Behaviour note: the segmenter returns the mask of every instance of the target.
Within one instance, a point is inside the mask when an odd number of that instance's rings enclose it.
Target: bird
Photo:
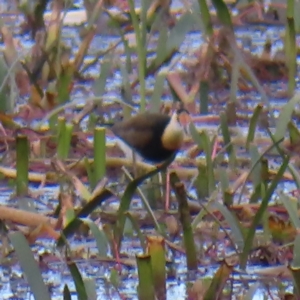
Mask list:
[[[128,148],[133,150],[137,154],[138,158],[154,164],[159,164],[170,158],[174,154],[176,155],[182,146],[185,134],[188,134],[188,126],[190,122],[190,116],[188,110],[181,108],[174,112],[171,116],[160,113],[149,113],[151,112],[140,113],[129,118],[115,123],[111,128],[111,130],[114,134],[120,140],[119,144],[123,151],[129,156]]]

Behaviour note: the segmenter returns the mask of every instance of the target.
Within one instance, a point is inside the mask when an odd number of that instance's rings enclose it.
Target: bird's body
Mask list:
[[[134,116],[126,120],[117,123],[111,128],[114,134],[118,137],[128,146],[138,153],[145,160],[155,163],[159,163],[167,159],[177,152],[181,148],[184,137],[184,124],[181,123],[179,118],[181,114],[185,113],[188,114],[186,110],[181,110],[174,113],[171,117],[167,115],[158,113],[142,113]]]

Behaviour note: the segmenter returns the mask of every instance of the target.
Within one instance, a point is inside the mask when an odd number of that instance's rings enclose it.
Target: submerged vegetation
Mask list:
[[[0,59],[0,111],[1,187],[5,192],[1,199],[0,211],[1,229],[1,286],[10,283],[8,297],[43,299],[71,299],[74,294],[80,299],[258,299],[300,299],[299,254],[300,248],[299,177],[299,105],[297,56],[299,51],[296,38],[300,30],[299,3],[293,0],[282,3],[248,1],[226,2],[219,0],[178,1],[175,6],[168,0],[122,0],[86,0],[78,4],[68,0],[25,0],[1,15],[0,34],[2,39]],[[180,106],[189,110],[193,120],[182,151],[174,161],[168,160],[158,167],[124,157],[107,125],[136,113],[146,111],[168,113]],[[267,36],[259,52],[254,53],[255,43],[254,32],[271,29],[277,37]],[[170,196],[170,207],[164,209],[164,200]],[[246,37],[246,28],[251,34]]]

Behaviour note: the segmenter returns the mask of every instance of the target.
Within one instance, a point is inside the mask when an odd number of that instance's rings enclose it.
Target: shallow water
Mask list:
[[[284,28],[272,27],[255,26],[235,30],[239,44],[257,54],[261,54],[266,38],[271,39],[273,47],[273,52],[283,47],[280,37],[284,31]],[[93,259],[76,262],[84,277],[96,279],[98,299],[112,299],[118,295],[110,284],[105,284],[109,276],[109,271],[112,264],[105,264]],[[22,277],[22,272],[18,264],[11,266],[1,266],[0,271],[0,286],[2,299],[8,299],[14,295],[18,295],[19,299],[31,299],[26,282]],[[48,263],[43,273],[43,277],[46,283],[52,286],[51,290],[53,299],[61,299],[64,284],[68,284],[69,288],[74,291],[74,284],[65,264],[57,259],[61,255],[57,253],[56,261]],[[168,281],[168,299],[184,299],[186,295],[186,268],[184,256],[178,255],[175,260],[176,278]],[[53,211],[57,204],[58,186],[46,186],[41,189],[30,187],[42,193],[36,205],[36,209],[41,212],[46,213]],[[121,278],[120,292],[128,299],[137,299],[136,295],[137,275],[135,270],[128,270],[124,267]],[[186,38],[178,54],[172,59],[175,61],[184,54],[183,60],[188,59],[195,49],[199,47],[203,41],[200,32],[192,32]],[[107,87],[106,101],[112,101],[116,98],[120,97],[119,90],[122,83],[122,77],[120,72],[115,72],[108,82]],[[119,40],[115,37],[103,36],[97,36],[93,41],[90,51],[90,56],[86,60],[93,58],[93,54],[100,49],[105,49]],[[72,248],[84,247],[90,254],[97,254],[97,249],[93,239],[74,238],[70,240]],[[37,257],[47,252],[52,253],[54,248],[54,242],[47,239],[40,239],[32,248]],[[137,240],[129,238],[124,241],[122,251],[129,254],[133,260],[136,253],[140,253],[141,249]],[[78,40],[78,29],[67,27],[63,32],[63,37],[67,44],[74,46]],[[72,96],[80,104],[84,105],[86,98],[92,94],[92,83],[85,83],[86,93],[82,93],[76,89]],[[1,191],[0,204],[9,204],[15,206],[19,203],[10,199],[14,189],[6,188]],[[213,276],[218,266],[214,265],[200,268],[196,278]],[[261,100],[257,92],[250,92],[248,100],[244,103],[250,108],[255,107]],[[280,109],[285,103],[287,99],[271,99],[271,104],[275,107],[274,112],[276,117]],[[24,47],[28,49],[33,45],[28,36],[19,37]],[[86,74],[95,77],[99,72],[99,64],[87,70]],[[279,188],[287,193],[295,188],[294,184],[284,183]],[[216,131],[219,124],[196,124],[200,127]],[[259,289],[253,299],[257,300],[264,299],[263,292]],[[239,127],[240,133],[246,135],[248,131],[248,124]],[[282,89],[282,82],[272,84],[273,90]],[[0,11],[6,11],[8,4],[0,2]],[[149,78],[147,83],[150,90],[154,83],[154,78]],[[217,250],[230,253],[231,249],[221,248]],[[182,69],[181,59],[175,68]],[[173,6],[177,7],[180,1],[173,1]],[[171,100],[171,95],[164,96],[166,101]],[[81,124],[85,128],[87,119]],[[118,58],[124,61],[124,55]],[[274,161],[274,168],[279,165]],[[134,100],[138,101],[138,97],[134,96]],[[299,90],[299,80],[296,86]],[[5,182],[2,187],[7,187]],[[82,2],[78,2],[78,8]],[[251,43],[247,43],[250,37]],[[243,92],[238,96],[244,96]]]

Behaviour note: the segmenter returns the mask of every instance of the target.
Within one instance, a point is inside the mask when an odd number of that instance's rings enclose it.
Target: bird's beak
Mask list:
[[[181,113],[179,117],[179,121],[182,126],[183,126],[184,131],[188,136],[189,134],[189,125],[191,121],[191,118],[189,114],[187,113]]]

